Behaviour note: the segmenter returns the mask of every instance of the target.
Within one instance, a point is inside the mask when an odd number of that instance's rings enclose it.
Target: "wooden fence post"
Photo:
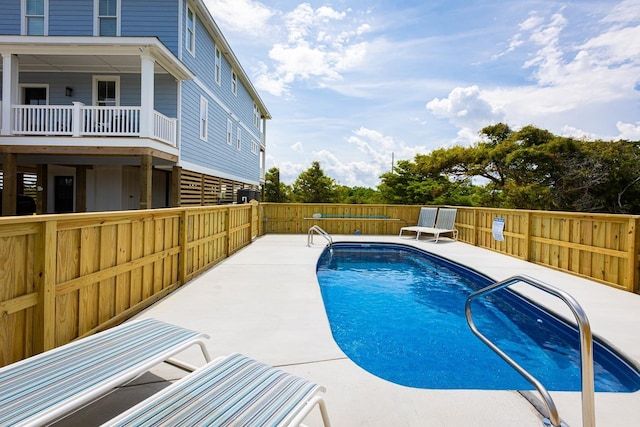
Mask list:
[[[524,250],[523,257],[525,261],[529,261],[530,257],[531,243],[531,212],[527,211],[525,214],[525,222],[524,227],[525,235]]]
[[[188,219],[187,208],[183,208],[182,213],[180,217],[180,231],[179,229],[180,243],[179,269],[178,273],[179,281],[179,287],[185,284],[187,280],[188,274]]]
[[[629,282],[625,286],[626,289],[635,293],[640,293],[640,289],[638,273],[640,267],[638,253],[638,242],[639,238],[638,233],[639,217],[636,216],[629,219],[629,228],[628,232],[629,244],[628,254],[629,258],[628,277]]]
[[[33,335],[33,349],[35,354],[55,348],[56,306],[56,291],[55,287],[56,273],[57,233],[57,221],[44,221],[37,237],[35,260],[35,287],[38,294],[38,303],[36,307]]]
[[[226,211],[225,225],[226,229],[226,257],[230,256],[231,252],[231,206],[229,206]]]

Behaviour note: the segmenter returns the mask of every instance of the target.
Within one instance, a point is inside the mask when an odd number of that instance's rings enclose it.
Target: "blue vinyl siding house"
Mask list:
[[[264,181],[265,131],[270,114],[202,0],[0,0],[0,158],[2,173],[2,215],[19,214],[19,195],[26,194],[35,199],[37,213],[50,213],[140,209],[189,205],[205,205],[236,202],[240,189],[259,190]]]

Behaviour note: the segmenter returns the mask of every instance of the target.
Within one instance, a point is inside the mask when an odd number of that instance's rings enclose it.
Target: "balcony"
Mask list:
[[[177,120],[165,116],[157,111],[153,111],[153,122],[148,135],[142,133],[141,107],[105,106],[88,106],[75,101],[72,105],[12,105],[13,119],[11,125],[11,135],[48,136],[69,136],[78,137],[91,136],[120,137],[148,137],[176,147],[177,133]]]

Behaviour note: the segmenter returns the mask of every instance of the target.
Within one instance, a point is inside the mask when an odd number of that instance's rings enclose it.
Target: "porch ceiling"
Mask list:
[[[49,72],[53,70],[61,72],[82,72],[93,73],[97,72],[130,73],[140,73],[140,61],[139,57],[120,55],[36,55],[25,54],[27,55],[19,55],[20,63],[20,70],[27,72]],[[166,73],[166,71],[156,62],[155,67],[155,73]]]
[[[33,72],[96,72],[119,73],[139,73],[141,69],[141,56],[150,55],[155,61],[155,73],[168,73],[180,80],[194,79],[193,73],[165,46],[155,37],[45,37],[23,36],[0,36],[0,53],[18,55],[20,71]],[[4,65],[0,60],[0,71]]]

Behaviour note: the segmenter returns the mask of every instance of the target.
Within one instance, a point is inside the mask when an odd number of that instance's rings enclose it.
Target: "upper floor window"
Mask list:
[[[48,0],[23,0],[24,20],[24,29],[23,33],[27,35],[47,35],[48,29],[47,15],[48,11]]]
[[[235,95],[237,95],[237,91],[238,85],[237,76],[235,72],[232,72],[231,86],[232,92]]]
[[[219,86],[221,83],[221,53],[220,49],[216,46],[215,53],[215,61],[214,74],[215,81]]]
[[[232,143],[232,123],[231,119],[227,119],[227,127],[226,140],[228,145],[231,145]]]
[[[261,116],[260,111],[257,105],[257,104],[254,103],[253,106],[253,123],[256,128],[259,128],[260,126],[260,120]]]
[[[251,140],[251,152],[255,154],[257,154],[259,149],[258,143],[254,140]]]
[[[189,6],[187,9],[187,14],[186,37],[186,46],[191,54],[195,53],[195,15],[192,9]]]
[[[200,139],[206,141],[208,132],[208,100],[201,96],[200,103]]]
[[[241,129],[239,126],[237,129],[237,133],[236,146],[237,150],[241,150]]]
[[[100,36],[119,36],[119,20],[118,20],[120,8],[120,0],[96,0],[97,5],[96,10],[97,10],[96,23],[96,34]]]

